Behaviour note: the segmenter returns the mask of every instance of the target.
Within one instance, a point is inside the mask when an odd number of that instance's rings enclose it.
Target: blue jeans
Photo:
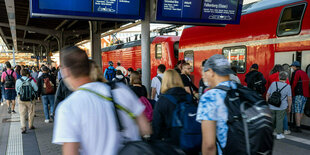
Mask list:
[[[54,99],[55,95],[53,94],[51,95],[42,95],[42,101],[44,110],[45,118],[46,119],[50,120],[48,119],[50,119],[50,114],[52,115],[54,111]],[[50,112],[49,114],[48,104],[50,104]]]
[[[5,91],[4,86],[1,87],[1,91],[2,97],[1,98],[1,102],[3,102],[5,98]]]
[[[288,130],[289,129],[288,126],[288,121],[287,114],[285,114],[283,122],[283,130]]]

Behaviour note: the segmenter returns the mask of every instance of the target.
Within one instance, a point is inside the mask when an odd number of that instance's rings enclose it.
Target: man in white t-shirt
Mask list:
[[[57,108],[54,127],[53,139],[53,143],[63,145],[63,154],[102,155],[115,155],[122,146],[125,138],[131,141],[139,140],[141,135],[151,134],[150,127],[143,113],[144,107],[139,101],[139,100],[129,88],[122,84],[116,84],[116,88],[111,91],[111,88],[106,84],[99,82],[92,82],[89,77],[90,71],[90,64],[87,56],[85,52],[77,47],[71,47],[63,50],[61,59],[63,79],[68,88],[74,91],[71,95],[61,102]],[[129,111],[135,118],[130,117],[129,114],[121,110],[117,110],[124,130],[120,133],[114,111],[114,106],[110,99],[112,99],[118,104]]]
[[[162,83],[163,73],[164,73],[166,69],[165,65],[161,64],[158,67],[157,72],[157,76],[152,79],[151,86],[152,88],[151,99],[153,99],[157,101],[160,94],[161,85]]]
[[[124,76],[127,76],[127,71],[123,66],[122,67],[120,62],[119,61],[117,64],[116,70],[120,70]]]

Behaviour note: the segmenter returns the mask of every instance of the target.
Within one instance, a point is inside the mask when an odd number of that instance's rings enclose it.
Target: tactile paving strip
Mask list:
[[[6,155],[23,155],[23,146],[22,141],[21,126],[20,122],[11,122],[10,126],[8,142]],[[18,107],[15,108],[15,109],[17,113],[11,115],[11,119],[14,120],[19,120],[19,116]]]

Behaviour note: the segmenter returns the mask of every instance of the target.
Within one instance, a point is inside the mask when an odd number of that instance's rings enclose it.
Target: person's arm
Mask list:
[[[266,95],[266,101],[267,103],[270,95],[268,92]]]
[[[4,83],[4,79],[6,74],[3,70],[1,78],[1,83]]]
[[[287,112],[290,113],[291,111],[292,100],[292,96],[289,96],[287,97],[288,101],[288,108]]]
[[[32,78],[31,82],[32,88],[33,86],[34,91],[38,91],[38,87],[34,80]]]
[[[21,86],[21,83],[20,82],[22,81],[18,80],[16,82],[16,90],[17,94],[19,94]]]
[[[106,75],[107,69],[105,69],[104,73],[104,77],[107,78]]]
[[[41,76],[38,80],[37,84],[38,88],[38,98],[41,94],[42,90],[42,78]]]
[[[190,94],[191,94],[190,88],[191,87],[187,86],[183,88],[186,90],[185,91]]]
[[[56,109],[59,103],[64,100],[65,97],[63,96],[65,95],[63,91],[62,93],[62,88],[64,84],[62,80],[61,79],[59,86],[57,88],[55,96],[54,107],[54,115],[56,110]]]
[[[138,126],[139,126],[139,129],[141,136],[146,136],[146,135],[148,136],[152,134],[152,132],[150,124],[144,114],[142,113],[140,116],[136,117],[136,121]]]
[[[201,122],[202,126],[202,155],[216,155],[216,136],[216,121],[204,120]]]
[[[156,88],[152,88],[151,95],[151,99],[154,100],[155,98],[156,93],[157,94]]]
[[[76,142],[71,142],[69,143],[64,143],[62,148],[63,152],[63,155],[79,155],[79,151],[80,143]]]
[[[162,138],[161,135],[162,132],[166,132],[165,129],[163,129],[165,125],[165,122],[164,124],[165,119],[163,115],[164,112],[160,112],[164,109],[168,109],[163,107],[164,106],[166,106],[165,101],[164,102],[163,97],[162,97],[156,102],[155,106],[156,105],[153,112],[152,128],[153,130],[152,139],[159,140]]]

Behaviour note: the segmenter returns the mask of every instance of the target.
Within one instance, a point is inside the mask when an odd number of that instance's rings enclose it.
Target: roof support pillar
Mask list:
[[[46,48],[46,53],[47,63],[50,64],[51,64],[51,60],[50,51],[50,44],[49,42]]]
[[[142,83],[147,89],[149,96],[150,94],[150,89],[151,83],[150,78],[150,69],[151,71],[150,62],[150,2],[148,1],[146,1],[145,14],[145,20],[142,21],[141,30],[142,37],[141,40],[141,51],[142,59],[141,57],[142,63]]]
[[[94,60],[99,67],[101,71],[102,69],[102,64],[101,47],[101,22],[97,21],[89,21],[90,32],[91,48],[91,54],[92,60]]]

